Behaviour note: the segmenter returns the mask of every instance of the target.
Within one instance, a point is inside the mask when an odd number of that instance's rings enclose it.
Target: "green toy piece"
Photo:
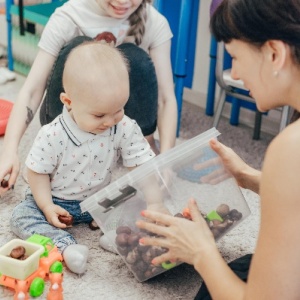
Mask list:
[[[162,263],[162,267],[166,270],[168,270],[176,266],[176,263],[167,262],[163,262],[165,263]]]
[[[50,269],[49,269],[51,273],[62,273],[63,271],[63,266],[61,262],[59,261],[54,262],[51,266]]]
[[[43,294],[44,289],[45,285],[45,283],[43,279],[39,277],[36,277],[32,282],[30,286],[29,293],[32,297],[38,297]]]
[[[209,221],[218,220],[222,222],[223,222],[223,220],[221,216],[215,211],[214,210],[212,211],[206,215],[206,217]]]
[[[44,246],[45,250],[45,252],[40,256],[43,257],[48,257],[50,251],[54,248],[54,244],[50,238],[37,234],[33,234],[33,235],[26,240],[26,241],[30,242]]]

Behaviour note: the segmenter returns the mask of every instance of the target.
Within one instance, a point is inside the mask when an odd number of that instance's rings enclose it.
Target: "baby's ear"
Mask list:
[[[60,95],[60,99],[63,104],[68,108],[70,108],[72,102],[69,98],[67,94],[64,92],[63,91]]]

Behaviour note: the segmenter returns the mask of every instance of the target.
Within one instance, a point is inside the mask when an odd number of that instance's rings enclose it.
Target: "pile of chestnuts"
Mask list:
[[[177,265],[167,263],[161,266],[154,266],[151,262],[155,257],[159,256],[168,251],[168,249],[156,246],[142,245],[138,243],[140,239],[147,236],[157,237],[157,235],[144,231],[134,231],[128,226],[119,226],[116,230],[116,237],[115,242],[118,251],[128,265],[131,270],[136,276],[138,280],[143,281],[155,276]],[[242,218],[242,213],[236,209],[232,209],[226,204],[220,204],[216,209],[207,214],[201,214],[206,221],[215,238],[219,237],[223,234],[236,222]],[[184,209],[183,213],[178,213],[174,216],[188,219],[192,219],[188,209]]]
[[[141,231],[137,232],[133,231],[130,227],[126,226],[119,226],[116,230],[117,235],[115,241],[119,254],[122,256],[129,267],[136,276],[139,281],[143,281],[161,273],[165,270],[164,268],[159,266],[155,266],[151,263],[152,259],[166,252],[168,250],[163,248],[155,246],[151,246],[143,245],[139,244],[139,240],[143,237],[151,235],[151,236],[155,236],[150,233],[148,233]]]
[[[203,217],[206,221],[209,227],[213,234],[215,239],[220,237],[223,234],[236,222],[242,219],[243,214],[236,209],[230,209],[230,207],[226,204],[220,204],[216,209],[215,211],[211,211],[210,213],[206,214],[201,213]],[[184,218],[191,219],[188,209],[184,209],[183,213],[178,213],[174,216]]]
[[[242,219],[243,214],[236,209],[230,209],[230,207],[226,204],[221,204],[216,208],[216,213],[222,218],[218,219],[211,219],[208,214],[205,218],[215,238],[219,237],[229,229],[233,224]]]

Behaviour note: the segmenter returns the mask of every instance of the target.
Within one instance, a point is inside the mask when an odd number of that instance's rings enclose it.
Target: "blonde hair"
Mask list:
[[[153,0],[143,0],[139,7],[137,9],[129,18],[130,27],[127,33],[127,36],[133,36],[135,41],[136,45],[140,45],[142,41],[143,36],[145,32],[145,24],[147,19],[146,8],[147,3],[151,4]]]

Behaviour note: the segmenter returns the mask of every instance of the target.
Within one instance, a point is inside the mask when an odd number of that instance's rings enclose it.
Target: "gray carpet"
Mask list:
[[[99,247],[98,243],[99,237],[99,231],[92,231],[85,225],[80,225],[71,229],[71,231],[80,243],[88,246],[90,250],[90,255],[88,263],[88,271],[82,276],[75,275],[65,269],[63,287],[65,300],[93,299],[97,300],[116,299],[149,300],[158,299],[193,299],[201,284],[201,278],[190,265],[183,264],[143,283],[139,283],[130,272],[121,258],[117,255],[107,252]],[[224,258],[228,262],[242,255],[253,252],[258,231],[259,217],[259,197],[250,191],[242,190],[252,213],[242,224],[231,231],[217,243]],[[235,127],[229,125],[228,120],[222,119],[218,129],[222,133],[219,140],[231,147],[245,160],[254,167],[260,168],[262,163],[264,153],[267,146],[273,137],[262,132],[260,141],[252,141],[252,129],[242,126]],[[184,103],[183,107],[180,138],[178,139],[179,143],[203,132],[210,128],[212,123],[212,118],[206,116],[201,109],[188,103]],[[1,222],[0,233],[0,246],[16,237],[9,230],[9,218],[13,208],[23,197],[26,186],[21,175],[19,177],[15,188],[0,199],[0,218]],[[20,149],[20,154],[22,166],[27,153],[39,126],[36,118],[24,135]],[[0,299],[13,299],[13,292],[0,286]],[[114,175],[115,179],[124,173],[124,170],[119,168]],[[49,283],[47,283],[44,294],[38,299],[46,299]],[[4,139],[0,138],[0,148]]]

